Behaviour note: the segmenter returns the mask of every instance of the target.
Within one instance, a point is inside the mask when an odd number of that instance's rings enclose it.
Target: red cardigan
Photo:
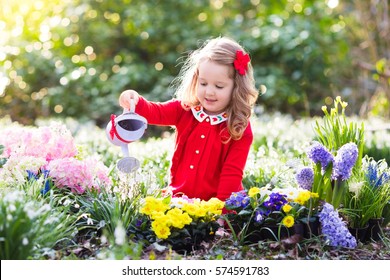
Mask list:
[[[232,192],[236,192],[242,189],[242,180],[245,166],[248,155],[253,139],[253,134],[249,123],[241,139],[236,141],[232,140],[225,144],[221,140],[228,135],[226,121],[211,125],[208,117],[201,121],[197,120],[191,110],[187,111],[183,109],[179,100],[172,100],[161,103],[150,102],[141,97],[136,107],[136,112],[147,119],[148,123],[152,125],[171,126],[176,127],[176,139],[175,148],[171,163],[170,184],[174,195],[184,194],[191,198],[199,198],[205,200],[215,197],[224,200],[230,196]]]

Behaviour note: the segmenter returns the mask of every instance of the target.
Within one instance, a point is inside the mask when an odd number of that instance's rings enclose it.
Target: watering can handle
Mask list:
[[[135,113],[135,103],[134,99],[131,98],[130,101],[130,110],[129,110],[126,108],[125,107],[123,113],[130,113],[128,112],[133,113]]]

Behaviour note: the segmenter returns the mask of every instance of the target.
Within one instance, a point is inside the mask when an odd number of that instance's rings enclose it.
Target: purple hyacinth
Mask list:
[[[297,182],[300,187],[307,190],[311,190],[312,187],[314,182],[314,173],[312,168],[308,167],[303,167],[297,172],[296,177]]]
[[[355,165],[358,155],[358,149],[356,144],[351,142],[344,145],[339,149],[336,156],[334,160],[334,166],[333,171],[332,178],[336,180],[340,180],[344,181],[348,179],[351,175],[353,166]]]
[[[315,141],[309,148],[307,151],[307,155],[309,159],[311,159],[315,164],[320,163],[323,170],[325,170],[329,163],[333,161],[333,155],[320,143]]]
[[[322,210],[319,214],[319,218],[321,225],[322,233],[327,241],[328,241],[330,245],[335,247],[340,246],[348,248],[356,248],[357,244],[355,237],[352,236],[347,227],[345,222],[340,218],[338,213],[331,204],[325,203]]]

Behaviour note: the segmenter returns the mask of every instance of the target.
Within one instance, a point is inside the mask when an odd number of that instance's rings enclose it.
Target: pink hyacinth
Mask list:
[[[84,193],[86,189],[99,189],[103,185],[110,185],[110,180],[108,176],[108,168],[101,163],[93,159],[79,160],[75,158],[63,158],[53,160],[48,164],[47,168],[49,171],[50,176],[53,180],[55,186],[59,188],[70,188],[72,192],[80,194]]]
[[[12,126],[1,132],[0,139],[0,144],[1,142],[5,147],[2,157],[10,157],[11,155],[26,156],[30,156],[44,158],[48,161],[61,158],[70,157],[74,157],[77,153],[77,149],[70,131],[63,125],[57,124],[52,124],[54,125],[37,128],[29,127],[22,127]]]

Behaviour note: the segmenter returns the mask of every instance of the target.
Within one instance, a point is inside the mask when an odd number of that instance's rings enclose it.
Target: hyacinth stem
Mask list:
[[[340,204],[344,197],[346,191],[346,187],[347,187],[346,181],[336,180],[334,182],[334,186],[333,191],[332,198],[330,203],[334,206],[335,209],[339,208]]]
[[[321,187],[322,175],[321,169],[321,165],[322,164],[318,163],[315,165],[314,172],[314,179],[313,183],[312,192],[317,193],[318,193],[319,197],[321,197],[320,191]]]
[[[314,179],[312,191],[313,193],[317,193],[319,197],[319,200],[326,200],[324,201],[330,202],[330,201],[332,197],[332,189],[330,177],[331,177],[332,169],[332,163],[329,163],[323,175],[322,172],[322,168],[320,162],[315,165],[314,175]]]

